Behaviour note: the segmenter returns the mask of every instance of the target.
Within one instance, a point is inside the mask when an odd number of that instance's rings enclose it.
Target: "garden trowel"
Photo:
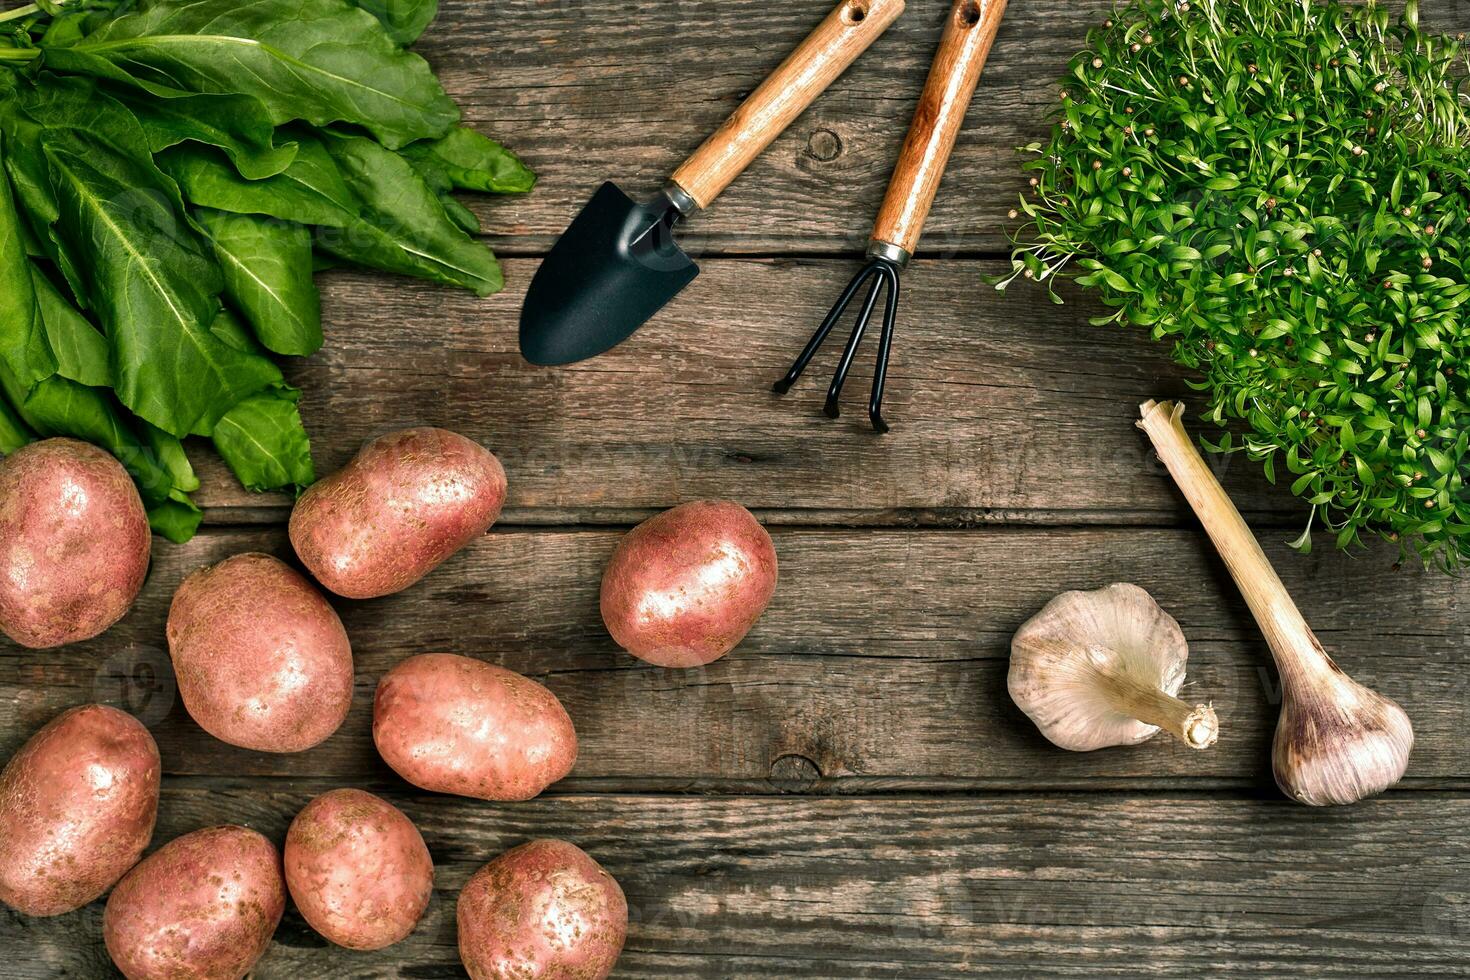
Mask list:
[[[666,188],[649,203],[637,204],[610,181],[602,186],[549,253],[529,287],[520,322],[520,346],[525,359],[539,365],[569,364],[598,355],[624,341],[698,276],[699,266],[677,245],[673,232],[678,222],[709,206],[750,164],[904,12],[905,0],[845,0],[675,173]]]

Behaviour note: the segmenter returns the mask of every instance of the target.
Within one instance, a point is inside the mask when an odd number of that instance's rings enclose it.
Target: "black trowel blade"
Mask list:
[[[681,215],[671,201],[662,196],[648,205],[637,204],[611,182],[601,187],[550,252],[533,279],[525,299],[520,322],[520,348],[525,359],[540,366],[568,364],[596,356],[623,342],[700,274],[697,264],[673,241],[672,228]]]

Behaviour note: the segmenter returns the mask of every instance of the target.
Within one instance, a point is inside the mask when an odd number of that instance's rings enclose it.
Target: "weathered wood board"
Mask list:
[[[618,977],[816,978],[1101,977],[1461,976],[1470,950],[1470,891],[1462,872],[1470,856],[1470,803],[1433,794],[1371,803],[1352,811],[1316,812],[1276,800],[1228,799],[1185,793],[1170,797],[1030,794],[952,798],[820,799],[618,795],[553,797],[514,807],[404,794],[389,795],[420,826],[436,862],[436,890],[425,920],[405,943],[376,953],[351,953],[328,946],[291,910],[255,974],[256,980],[459,977],[453,909],[459,888],[480,865],[507,847],[541,836],[565,836],[587,846],[622,884],[630,903],[630,934]],[[308,783],[240,786],[224,781],[192,781],[165,793],[162,837],[220,821],[244,822],[276,838],[318,787]],[[66,918],[30,921],[0,910],[0,927],[21,956],[8,955],[4,975],[15,980],[109,976],[99,934],[100,903]]]
[[[445,425],[485,442],[503,459],[510,475],[509,521],[618,522],[701,496],[732,497],[785,523],[1179,522],[1183,506],[1135,425],[1140,403],[1154,396],[1183,397],[1202,407],[1181,369],[1143,331],[1086,324],[1100,309],[1071,289],[1072,304],[1055,308],[1040,290],[1018,287],[1001,297],[982,280],[1001,266],[969,261],[917,262],[908,274],[886,410],[895,429],[881,438],[868,425],[865,410],[875,355],[867,347],[850,376],[842,420],[827,420],[820,410],[839,353],[836,339],[792,393],[780,398],[771,391],[855,269],[841,261],[723,260],[708,263],[704,275],[660,316],[622,346],[595,360],[552,371],[522,361],[515,341],[521,298],[535,266],[531,260],[511,260],[508,290],[488,301],[411,282],[336,273],[323,279],[329,321],[327,349],[293,368],[290,379],[304,391],[302,409],[323,472],[342,465],[366,439],[409,423]],[[1306,523],[1306,509],[1282,487],[1273,488],[1244,456],[1221,460],[1222,474],[1246,511],[1277,524]],[[285,508],[286,499],[249,495],[217,468],[201,498],[212,521],[241,520],[236,509]]]
[[[490,234],[521,253],[548,247],[601,182],[614,179],[630,194],[650,195],[831,8],[830,0],[625,0],[613,8],[586,0],[454,0],[443,4],[440,21],[420,45],[474,123],[525,154],[543,177],[535,195],[518,202],[476,202]],[[681,231],[683,241],[702,254],[859,254],[866,243],[932,59],[949,0],[909,0],[905,15],[707,211]],[[1112,0],[1012,0],[921,244],[925,255],[1008,251],[1006,214],[1026,188],[1017,148],[1048,135],[1067,63],[1116,7]],[[1470,6],[1447,0],[1423,0],[1422,22],[1446,32],[1470,30]]]
[[[1112,528],[945,531],[776,529],[783,580],[771,608],[738,652],[701,670],[655,669],[619,652],[602,627],[597,601],[601,572],[621,533],[607,530],[494,531],[404,594],[370,602],[337,601],[353,644],[358,681],[354,712],[333,739],[309,753],[278,755],[237,750],[204,735],[175,701],[162,631],[169,600],[184,574],[231,554],[258,549],[290,557],[280,531],[212,531],[186,547],[163,549],[137,609],[98,641],[0,659],[0,701],[20,724],[0,735],[4,750],[66,706],[101,697],[152,721],[171,773],[334,779],[354,784],[399,785],[372,750],[370,704],[378,678],[405,656],[436,651],[478,656],[541,679],[563,699],[577,724],[582,752],[568,787],[772,791],[790,780],[819,792],[1083,786],[1228,786],[1270,793],[1269,748],[1280,696],[1265,646],[1221,569],[1193,531]],[[1144,747],[1078,755],[1053,749],[1010,702],[1005,686],[1010,637],[1021,623],[1061,590],[1097,587],[1121,579],[1144,585],[1179,620],[1192,644],[1189,696],[1216,703],[1224,733],[1218,747],[1200,754],[1161,738]],[[1371,569],[1329,552],[1303,562],[1275,542],[1270,549],[1329,648],[1351,673],[1410,706],[1418,737],[1409,786],[1470,788],[1469,702],[1470,610],[1458,585],[1438,575]]]
[[[1165,348],[1138,331],[1087,326],[1100,309],[1075,289],[1056,308],[1035,288],[998,296],[983,279],[1005,268],[1007,211],[1024,187],[1016,147],[1044,135],[1066,60],[1114,7],[1109,0],[1013,0],[904,295],[888,404],[895,431],[880,440],[865,429],[871,348],[858,357],[840,422],[818,414],[835,350],[785,399],[769,392],[854,270],[923,82],[947,0],[909,0],[909,13],[683,236],[705,269],[701,280],[627,344],[600,359],[554,372],[524,365],[514,343],[520,300],[541,255],[602,179],[648,195],[824,14],[832,0],[447,1],[422,46],[473,124],[522,152],[543,178],[529,197],[469,200],[506,263],[508,290],[488,300],[397,279],[334,271],[322,276],[328,348],[291,368],[322,473],[342,465],[365,439],[405,424],[444,424],[486,443],[508,466],[512,494],[502,524],[411,591],[372,603],[336,602],[355,644],[355,707],[341,730],[318,750],[290,757],[242,751],[204,736],[174,696],[162,628],[174,587],[193,568],[246,549],[288,556],[285,497],[244,494],[201,446],[208,530],[183,548],[159,542],[152,577],[132,615],[99,640],[49,652],[0,645],[0,759],[63,707],[96,699],[129,708],[152,727],[167,771],[156,844],[213,822],[245,822],[276,839],[313,794],[347,784],[383,793],[421,826],[440,869],[428,918],[404,944],[369,955],[334,950],[291,910],[256,978],[458,978],[453,901],[471,872],[505,848],[536,836],[564,836],[591,851],[628,891],[634,921],[617,977],[1470,976],[1470,697],[1470,610],[1462,583],[1394,564],[1394,550],[1298,556],[1283,545],[1306,521],[1301,505],[1241,456],[1216,462],[1325,644],[1351,674],[1405,703],[1419,736],[1407,780],[1389,796],[1349,810],[1309,811],[1279,798],[1267,762],[1279,695],[1267,651],[1227,576],[1133,426],[1139,402],[1159,395],[1201,402]],[[1053,749],[1007,699],[1004,674],[1013,630],[1058,591],[1136,581],[1178,618],[1192,643],[1189,693],[1218,707],[1225,735],[1205,754],[1165,742],[1081,756]],[[529,805],[495,805],[413,792],[375,756],[369,707],[376,680],[402,657],[433,650],[477,655],[540,679],[562,696],[578,727],[582,752],[572,777]],[[772,526],[783,569],[775,603],[737,653],[700,671],[656,670],[619,653],[600,625],[595,596],[602,567],[624,529],[656,510],[705,495],[740,499]],[[101,902],[70,916],[38,921],[0,908],[0,977],[115,977],[100,941]],[[1470,29],[1470,6],[1425,0],[1424,19],[1438,28]]]

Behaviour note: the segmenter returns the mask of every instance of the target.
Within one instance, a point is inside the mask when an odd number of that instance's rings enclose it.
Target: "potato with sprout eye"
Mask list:
[[[628,905],[618,882],[584,851],[565,840],[536,840],[512,849],[485,866],[470,879],[459,896],[456,915],[460,956],[472,980],[601,980],[611,973],[625,943],[628,921]]]
[[[424,654],[404,660],[383,676],[375,693],[372,734],[381,758],[409,783],[427,790],[495,801],[530,800],[572,771],[579,747],[572,720],[554,693],[537,682],[502,667],[452,654]]]
[[[266,837],[242,826],[220,826],[199,830],[173,840],[142,861],[121,880],[108,899],[103,914],[103,937],[106,950],[119,970],[130,980],[236,980],[247,975],[266,951],[286,907],[286,890],[279,853]]]
[[[268,554],[244,553],[193,573],[178,587],[168,614],[166,637],[181,697],[191,717],[207,732],[225,742],[253,750],[284,753],[305,751],[330,737],[345,720],[351,705],[355,676],[349,639],[335,611],[317,589],[294,569]]]
[[[377,796],[355,789],[337,789],[316,797],[295,817],[287,833],[283,855],[286,881],[291,897],[309,925],[332,943],[354,950],[378,950],[404,939],[417,925],[429,904],[433,883],[432,858],[417,828],[401,810]]]
[[[381,597],[407,589],[492,526],[502,510],[507,491],[507,477],[499,460],[476,442],[449,430],[425,427],[391,433],[368,442],[346,467],[313,485],[296,503],[289,521],[289,537],[298,556],[319,583],[337,595],[357,599]]]
[[[151,533],[144,505],[128,473],[114,457],[96,447],[72,439],[54,438],[27,445],[0,461],[0,631],[23,646],[40,650],[86,640],[103,633],[126,614],[141,589],[150,563]]]
[[[137,863],[152,837],[159,802],[161,763],[155,740],[142,723],[124,712],[98,703],[65,710],[27,741],[0,773],[0,902],[31,916],[52,916],[74,911],[99,897]]]
[[[1211,705],[1192,705],[1176,697],[1184,682],[1189,648],[1178,625],[1141,587],[1117,584],[1092,592],[1067,592],[1057,597],[1018,631],[1013,640],[1008,685],[1013,700],[1055,745],[1073,751],[1090,751],[1113,746],[1139,744],[1163,729],[1194,749],[1208,748],[1218,739],[1218,720]]]

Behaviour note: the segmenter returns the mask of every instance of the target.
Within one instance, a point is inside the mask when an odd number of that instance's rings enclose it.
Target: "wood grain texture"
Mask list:
[[[782,581],[766,614],[737,652],[701,670],[669,671],[642,664],[618,650],[602,626],[598,606],[599,579],[621,533],[598,530],[492,532],[406,593],[373,602],[335,601],[353,643],[358,682],[349,719],[329,741],[306,754],[274,755],[228,747],[198,730],[175,698],[162,628],[174,587],[192,569],[248,549],[290,556],[278,531],[212,531],[184,548],[162,549],[138,606],[123,623],[98,640],[54,651],[24,652],[7,646],[0,664],[0,759],[64,707],[99,699],[127,708],[153,725],[169,774],[331,779],[374,786],[402,785],[377,758],[370,739],[371,697],[380,676],[408,655],[444,651],[483,658],[539,679],[561,697],[577,727],[581,749],[573,775],[557,792],[604,788],[829,793],[992,788],[1218,786],[1274,795],[1268,760],[1280,693],[1265,644],[1227,575],[1196,532],[1139,529],[916,531],[775,529]],[[1214,702],[1222,724],[1220,744],[1202,753],[1160,737],[1140,747],[1074,755],[1051,747],[1011,702],[1005,690],[1010,638],[1019,625],[1059,592],[1129,580],[1147,589],[1182,625],[1192,650],[1186,698]],[[1458,584],[1437,574],[1379,571],[1326,551],[1303,561],[1276,540],[1266,544],[1344,670],[1406,706],[1419,734],[1405,786],[1418,789],[1470,787],[1470,698],[1470,609]]]
[[[673,182],[691,196],[701,208],[708,208],[721,193],[891,26],[904,10],[905,0],[841,0],[816,29],[770,74],[726,121],[673,173]]]
[[[66,706],[98,700],[129,708],[156,733],[167,771],[157,844],[214,822],[246,822],[280,840],[291,817],[316,793],[351,784],[384,793],[422,827],[440,870],[430,916],[405,944],[368,955],[331,949],[291,910],[256,979],[459,978],[452,902],[471,873],[501,850],[536,836],[566,837],[588,849],[620,879],[634,922],[617,977],[1333,977],[1470,975],[1470,695],[1470,606],[1460,582],[1392,566],[1388,548],[1354,561],[1321,546],[1308,558],[1287,552],[1306,511],[1241,457],[1210,461],[1323,641],[1351,674],[1405,704],[1420,736],[1405,782],[1387,797],[1345,810],[1313,811],[1282,800],[1270,781],[1269,746],[1280,692],[1261,633],[1134,421],[1144,398],[1196,398],[1184,373],[1141,332],[1087,327],[1097,309],[1075,291],[1056,309],[1034,288],[999,297],[981,281],[1007,249],[1005,214],[1025,188],[1015,148],[1045,136],[1064,66],[1114,0],[1028,0],[1011,4],[984,74],[984,111],[968,115],[905,288],[889,396],[892,435],[873,437],[854,394],[849,417],[832,424],[818,414],[835,351],[784,401],[768,392],[855,269],[920,95],[951,0],[908,0],[907,14],[766,151],[712,208],[679,232],[705,275],[632,340],[603,358],[557,371],[530,368],[516,353],[515,321],[536,262],[605,178],[649,195],[829,10],[832,0],[449,1],[420,45],[474,125],[522,153],[542,177],[531,196],[467,199],[507,262],[508,291],[487,301],[407,280],[345,273],[323,275],[327,349],[289,368],[323,474],[344,464],[365,439],[414,423],[454,427],[497,451],[510,473],[511,498],[502,525],[406,594],[372,602],[336,602],[355,644],[355,705],[344,727],[318,750],[290,757],[247,752],[206,737],[175,697],[162,626],[174,587],[193,568],[251,548],[286,556],[285,498],[245,495],[206,449],[196,453],[211,529],[185,547],[162,546],[137,609],[101,639],[51,652],[0,645],[0,759]],[[1057,592],[1115,581],[1142,584],[1180,621],[1192,645],[1189,695],[1215,701],[1224,734],[1215,749],[1197,753],[1166,741],[1082,756],[1053,749],[1006,697],[1010,635]],[[565,701],[582,738],[574,774],[532,804],[495,805],[413,792],[378,759],[370,740],[370,700],[378,677],[406,656],[436,650],[475,655],[541,679]],[[598,577],[624,528],[658,510],[701,496],[738,498],[773,526],[784,575],[773,606],[737,652],[701,671],[659,671],[616,651],[597,616]],[[0,908],[0,976],[109,978],[97,903],[71,916],[36,921]],[[1435,29],[1470,29],[1470,5],[1428,2],[1422,18]],[[864,390],[874,358],[864,349],[848,391]]]
[[[618,879],[630,903],[630,935],[614,977],[875,977],[1241,977],[1464,976],[1470,951],[1470,800],[1431,797],[1321,814],[1276,801],[1027,795],[958,799],[822,800],[581,796],[508,806],[415,795],[389,794],[421,829],[436,863],[435,892],[425,919],[405,942],[372,954],[328,947],[291,908],[254,980],[460,977],[453,914],[458,891],[478,867],[508,847],[545,835],[569,839],[588,851]],[[267,788],[215,783],[168,787],[154,844],[219,821],[245,823],[279,842],[291,817],[319,790],[306,784]],[[99,939],[101,902],[71,915],[49,920],[24,919],[0,909],[0,932],[30,954],[6,959],[5,975],[13,980],[112,976]]]
[[[650,196],[831,8],[830,0],[726,0],[718,3],[645,0],[619,4],[615,18],[600,4],[522,1],[495,5],[492,16],[478,0],[445,0],[438,23],[418,45],[465,111],[466,120],[521,153],[542,178],[535,193],[521,199],[466,199],[499,247],[538,254],[547,250],[602,182],[611,178],[635,198]],[[951,0],[909,0],[907,12],[886,36],[755,162],[713,208],[679,230],[682,241],[699,253],[862,252],[919,96]],[[930,252],[1003,248],[1005,215],[1025,186],[1015,148],[1042,137],[1067,60],[1112,8],[1111,0],[1034,0],[1013,10],[1000,36],[987,78],[987,114],[971,122],[925,241]]]
[[[726,497],[796,523],[1180,522],[1189,512],[1136,427],[1137,405],[1147,397],[1180,397],[1199,406],[1183,371],[1141,330],[1090,327],[1086,321],[1099,310],[1076,291],[1063,308],[1051,305],[1041,289],[1017,286],[1001,297],[982,280],[997,263],[922,261],[907,271],[886,410],[895,430],[878,438],[862,410],[876,355],[866,346],[854,367],[846,416],[835,422],[821,415],[822,399],[839,350],[823,352],[800,384],[783,398],[770,392],[855,269],[853,263],[786,260],[709,261],[703,276],[630,340],[602,357],[563,369],[535,369],[520,358],[515,341],[519,307],[535,262],[508,262],[508,290],[488,301],[410,281],[336,272],[322,278],[328,345],[319,355],[288,367],[290,382],[303,389],[302,410],[321,474],[344,465],[364,441],[398,427],[431,423],[461,432],[497,452],[509,473],[508,521],[623,522],[699,497]],[[1269,488],[1256,465],[1236,455],[1220,461],[1222,478],[1249,517],[1304,527],[1308,510],[1283,487]],[[195,454],[207,487],[200,497],[211,521],[231,521],[266,506],[282,519],[287,499],[245,494],[202,446]],[[1374,560],[1390,561],[1396,550],[1381,548]]]
[[[1007,7],[1006,0],[955,0],[932,66],[872,234],[873,241],[895,245],[909,256],[916,252],[922,233]]]
[[[613,8],[585,0],[444,0],[439,20],[419,45],[467,113],[466,120],[524,155],[542,177],[533,195],[511,199],[466,198],[500,247],[539,254],[549,247],[604,180],[614,179],[635,198],[649,196],[831,8],[831,0],[625,0]],[[862,253],[918,100],[951,0],[909,0],[907,12],[873,48],[766,152],[712,209],[680,230],[681,239],[702,254]],[[1006,214],[1026,188],[1016,148],[1046,137],[1069,59],[1086,45],[1086,32],[1114,13],[1114,0],[1028,0],[1011,4],[985,71],[983,112],[971,112],[925,233],[925,255],[1008,251]],[[1421,5],[1422,22],[1437,30],[1470,31],[1470,4],[1429,0]]]

